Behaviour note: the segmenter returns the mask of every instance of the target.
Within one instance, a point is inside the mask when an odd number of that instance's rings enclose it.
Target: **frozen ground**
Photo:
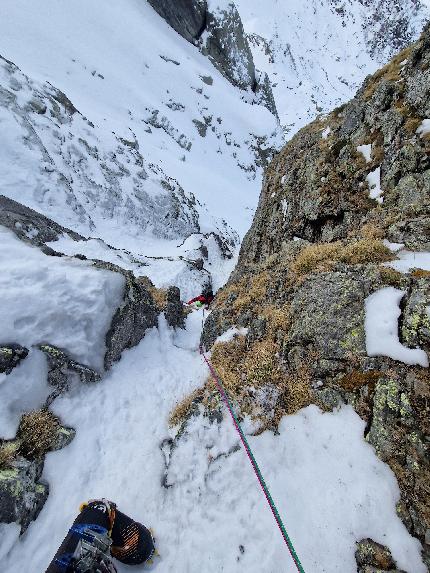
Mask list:
[[[167,427],[167,416],[177,401],[203,382],[207,373],[197,349],[201,323],[201,311],[196,311],[188,318],[187,331],[174,333],[162,322],[160,329],[151,331],[138,347],[127,352],[102,383],[91,387],[81,386],[55,402],[55,411],[64,421],[77,429],[76,439],[66,449],[48,455],[44,475],[51,484],[50,496],[38,519],[3,560],[3,573],[21,573],[26,570],[43,571],[61,541],[81,502],[89,498],[104,496],[116,500],[122,510],[155,528],[161,557],[152,567],[154,571],[190,573],[200,570],[207,572],[240,571],[273,573],[296,571],[243,451],[238,449],[239,439],[228,417],[219,425],[202,416],[193,418],[178,446],[170,452],[166,441],[174,435]],[[424,573],[418,541],[412,539],[396,515],[395,505],[400,495],[394,476],[363,439],[364,424],[350,407],[324,415],[314,406],[282,420],[279,437],[267,432],[258,437],[250,437],[250,441],[307,573],[354,573],[355,541],[368,536],[390,547],[400,566],[409,573]],[[5,543],[11,544],[16,533],[14,525],[3,528]],[[129,571],[129,567],[120,567],[119,572]]]

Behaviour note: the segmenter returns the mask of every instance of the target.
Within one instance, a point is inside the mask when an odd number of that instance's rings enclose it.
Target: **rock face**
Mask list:
[[[101,380],[101,375],[87,366],[81,364],[73,360],[62,350],[50,344],[43,344],[38,347],[46,355],[48,363],[48,382],[54,389],[47,400],[47,407],[51,404],[55,398],[68,390],[73,377],[78,377],[82,383],[86,384],[95,383]]]
[[[318,120],[300,131],[286,146],[267,171],[259,206],[253,225],[244,242],[241,255],[241,263],[259,261],[280,250],[283,242],[299,237],[311,241],[329,241],[346,238],[350,230],[367,222],[380,211],[387,229],[387,239],[403,242],[410,248],[427,248],[428,242],[430,187],[429,173],[428,138],[416,133],[421,123],[429,115],[428,30],[418,45],[407,49],[374,76],[368,78],[356,98],[324,119]],[[384,203],[379,209],[366,191],[369,186],[368,174],[379,169]],[[371,157],[368,163],[356,147],[371,145]]]
[[[7,197],[0,195],[0,225],[10,229],[16,234],[19,239],[30,244],[47,249],[44,243],[55,241],[63,234],[67,234],[75,240],[85,240],[81,235],[63,227],[41,214]]]
[[[119,360],[123,351],[137,345],[145,335],[146,330],[158,325],[158,311],[156,306],[150,293],[144,285],[136,279],[132,273],[110,263],[106,263],[102,261],[97,261],[94,266],[122,273],[126,279],[126,283],[123,302],[115,314],[112,321],[111,326],[106,336],[106,345],[107,349],[104,360],[106,370],[110,369],[113,363]]]
[[[216,68],[235,85],[242,89],[255,89],[256,79],[253,59],[240,16],[234,4],[230,2],[225,9],[219,8],[207,14],[206,39],[203,49],[203,53],[208,56]]]
[[[184,308],[180,298],[180,291],[178,287],[172,286],[167,291],[166,301],[166,305],[164,313],[168,324],[174,328],[185,328],[185,323]]]
[[[40,481],[43,468],[43,462],[39,463],[31,462],[23,458],[19,458],[11,469],[0,471],[0,523],[11,523],[16,522],[21,525],[21,532],[23,533],[31,522],[36,519],[44,504],[49,494],[49,488],[46,482]]]
[[[312,402],[327,410],[343,403],[351,404],[367,424],[365,436],[380,458],[390,466],[398,480],[401,493],[398,512],[409,531],[422,542],[424,562],[430,567],[430,500],[426,489],[430,483],[429,416],[430,377],[428,368],[407,365],[386,356],[369,357],[366,352],[365,299],[383,287],[391,286],[405,292],[400,304],[399,341],[408,348],[421,347],[430,357],[430,272],[414,268],[402,274],[383,264],[396,257],[381,240],[404,243],[411,250],[429,250],[430,186],[430,138],[423,122],[430,117],[430,25],[417,43],[406,49],[367,81],[352,101],[301,130],[285,147],[268,167],[255,220],[243,243],[237,267],[225,288],[218,293],[201,339],[208,349],[218,336],[233,326],[249,328],[246,337],[213,348],[212,359],[234,382],[230,390],[242,413],[249,413],[252,400],[245,388],[262,387],[277,400],[267,411],[262,427],[276,427],[280,417]],[[360,572],[397,570],[392,558],[367,546],[356,553]],[[259,357],[259,368],[252,367],[252,356]],[[254,402],[255,412],[262,407]]]
[[[207,3],[205,0],[177,0],[174,2],[167,0],[148,0],[152,7],[165,19],[167,23],[189,42],[193,42],[199,39],[204,30],[206,25]]]
[[[18,365],[21,360],[25,359],[28,354],[28,349],[17,344],[1,345],[0,348],[0,373],[10,374],[11,371]]]
[[[370,539],[365,539],[357,544],[356,557],[358,568],[358,573],[373,573],[377,571],[391,571],[391,573],[395,573],[395,563],[389,550],[385,547],[377,543]],[[401,573],[397,569],[396,572]]]

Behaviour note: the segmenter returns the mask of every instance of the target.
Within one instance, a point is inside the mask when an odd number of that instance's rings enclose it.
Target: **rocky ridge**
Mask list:
[[[261,428],[276,428],[281,417],[313,402],[328,411],[344,403],[352,405],[367,424],[365,436],[380,458],[390,466],[397,478],[401,494],[397,510],[408,530],[422,542],[424,562],[430,567],[430,512],[428,490],[430,479],[429,446],[429,413],[430,379],[428,367],[409,365],[385,356],[368,356],[366,347],[365,314],[366,299],[381,288],[394,287],[403,293],[400,305],[399,340],[406,347],[418,347],[430,354],[430,273],[419,268],[419,255],[402,273],[395,269],[396,250],[425,251],[430,250],[430,140],[424,125],[430,116],[430,29],[428,25],[419,41],[405,49],[375,75],[368,77],[354,99],[299,131],[267,168],[257,214],[241,248],[239,262],[227,286],[219,292],[201,338],[208,350],[219,336],[233,326],[248,328],[248,333],[212,347],[212,359],[242,415],[250,414]],[[391,559],[368,560],[359,554],[360,571],[395,570]],[[213,407],[217,402],[210,383],[195,399]]]

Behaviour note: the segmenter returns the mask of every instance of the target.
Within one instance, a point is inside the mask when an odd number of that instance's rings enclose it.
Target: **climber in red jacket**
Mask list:
[[[195,303],[196,307],[200,308],[204,306],[208,308],[211,303],[214,299],[214,297],[213,292],[211,287],[205,287],[202,293],[198,296],[190,300],[187,304],[190,305]]]

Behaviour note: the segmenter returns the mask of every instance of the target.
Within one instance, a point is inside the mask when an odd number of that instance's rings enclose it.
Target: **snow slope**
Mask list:
[[[175,402],[204,382],[207,372],[197,350],[202,314],[197,310],[188,319],[186,332],[173,333],[162,321],[159,331],[153,330],[138,347],[126,353],[101,385],[76,387],[74,392],[57,400],[54,411],[77,429],[77,437],[66,449],[48,455],[44,475],[51,484],[50,496],[40,516],[4,560],[2,570],[6,573],[21,573],[31,567],[33,571],[44,571],[81,503],[86,498],[104,496],[114,499],[122,510],[154,527],[161,556],[151,569],[155,571],[190,573],[200,570],[207,572],[294,572],[295,568],[275,524],[228,416],[220,425],[202,416],[194,418],[176,447],[171,448],[169,440],[175,436],[166,426],[166,419]],[[372,449],[363,439],[364,423],[349,407],[330,414],[323,414],[315,407],[310,407],[281,422],[279,437],[267,432],[249,439],[307,573],[347,573],[355,571],[355,541],[368,536],[390,547],[400,566],[409,573],[425,573],[419,553],[419,543],[411,538],[395,513],[399,492],[392,471],[377,458]],[[7,541],[17,533],[12,525],[2,529]],[[130,569],[119,566],[120,573]]]
[[[222,218],[242,236],[248,228],[258,200],[262,171],[256,164],[256,138],[266,139],[263,147],[282,144],[275,119],[264,107],[245,103],[240,91],[232,87],[198,51],[173,31],[144,0],[125,0],[121,3],[79,0],[48,0],[36,4],[30,0],[4,0],[0,5],[0,54],[17,65],[34,82],[48,82],[65,94],[77,109],[93,126],[72,126],[65,130],[36,126],[36,132],[46,143],[45,147],[58,148],[59,141],[71,132],[74,140],[62,142],[65,149],[55,161],[56,167],[66,178],[76,195],[84,195],[79,202],[86,216],[94,219],[95,229],[86,228],[87,233],[107,239],[115,246],[127,247],[127,235],[139,236],[140,228],[110,200],[112,212],[96,216],[92,194],[110,178],[97,163],[97,158],[119,159],[120,165],[110,167],[115,175],[122,170],[120,192],[134,202],[134,168],[130,174],[123,171],[131,168],[121,155],[127,152],[127,144],[120,145],[119,137],[138,150],[147,166],[153,166],[178,182],[188,196],[194,195],[200,203],[196,205],[202,232],[214,231],[223,224],[213,222]],[[14,126],[10,116],[3,132],[10,141],[0,163],[1,191],[9,196],[41,210],[56,220],[60,218],[63,205],[52,206],[52,199],[38,195],[30,177],[36,168],[29,164],[26,186],[22,186],[16,165],[23,153],[16,145],[22,145],[22,125]],[[96,161],[83,152],[81,140],[88,139]],[[76,162],[87,162],[78,178],[72,171]],[[83,127],[92,133],[82,134]],[[124,220],[129,223],[124,233]],[[13,169],[4,171],[8,163]]]
[[[105,351],[105,337],[115,312],[122,301],[124,286],[124,277],[118,273],[92,268],[90,263],[80,261],[74,258],[66,259],[47,256],[38,249],[24,244],[10,231],[0,226],[0,266],[2,270],[0,279],[1,342],[14,342],[27,347],[47,343],[67,349],[71,357],[80,362],[102,371]]]

